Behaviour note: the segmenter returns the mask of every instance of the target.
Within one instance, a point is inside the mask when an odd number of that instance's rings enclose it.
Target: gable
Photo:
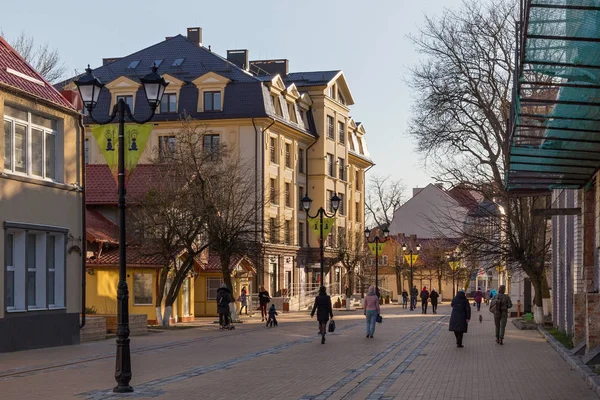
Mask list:
[[[346,105],[351,105],[355,104],[353,97],[348,85],[345,76],[341,70],[336,77],[328,83],[328,88],[335,84],[337,85],[338,91],[343,95]]]
[[[223,76],[211,71],[204,74],[193,80],[192,83],[197,86],[202,85],[210,85],[212,84],[220,86],[224,86],[231,81],[231,80]]]
[[[120,90],[131,89],[135,91],[141,86],[141,83],[135,81],[129,78],[124,76],[120,76],[112,81],[105,85],[106,88],[112,91],[114,89]]]

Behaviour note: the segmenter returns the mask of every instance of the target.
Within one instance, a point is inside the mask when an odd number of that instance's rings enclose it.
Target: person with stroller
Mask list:
[[[229,289],[224,282],[217,291],[217,296],[216,300],[217,304],[217,311],[219,315],[219,319],[220,329],[230,329],[231,325],[230,309],[229,304],[233,302],[233,298]]]
[[[268,312],[268,319],[266,325],[266,327],[273,327],[273,326],[277,327],[278,323],[276,317],[278,314],[275,307],[275,304],[272,304],[269,309]]]

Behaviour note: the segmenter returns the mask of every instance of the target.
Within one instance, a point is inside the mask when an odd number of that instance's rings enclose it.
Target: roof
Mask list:
[[[470,210],[474,210],[477,206],[478,202],[469,189],[462,185],[457,185],[446,192],[453,198],[462,206]]]
[[[298,72],[290,73],[283,79],[287,83],[295,83],[296,87],[315,86],[320,86],[329,84],[341,71],[339,69],[334,71],[322,71],[302,72]]]
[[[160,267],[164,266],[165,262],[163,255],[156,251],[156,247],[146,246],[131,246],[127,246],[126,258],[126,262],[128,266],[134,265],[137,266]],[[89,258],[87,261],[88,266],[98,265],[111,266],[118,266],[119,262],[119,246],[111,246],[111,247],[103,249],[98,259],[90,260]]]
[[[598,111],[600,92],[600,31],[596,28],[600,22],[598,1],[579,0],[563,1],[531,0],[526,2],[522,13],[524,20],[520,22],[522,42],[518,47],[520,52],[517,58],[515,86],[511,114],[510,164],[506,172],[506,187],[512,191],[548,191],[554,189],[576,189],[585,185],[600,167],[600,141],[597,136],[600,131],[600,115]]]
[[[118,226],[100,213],[88,208],[86,210],[86,237],[89,242],[104,242],[116,244],[119,242],[119,233]]]
[[[88,164],[86,167],[86,204],[91,205],[116,205],[118,202],[118,191],[117,184],[107,164]],[[127,187],[127,196],[128,202],[138,202],[142,200],[154,182],[160,181],[161,177],[158,166],[150,164],[138,164],[128,180]]]
[[[45,101],[76,111],[70,103],[28,63],[4,39],[0,36],[0,83],[11,87]]]
[[[256,273],[253,263],[246,257],[242,256],[235,256],[230,259],[229,271],[232,272],[239,264],[246,272],[252,272]],[[219,256],[215,254],[208,255],[208,261],[200,267],[205,272],[221,272],[221,265]]]

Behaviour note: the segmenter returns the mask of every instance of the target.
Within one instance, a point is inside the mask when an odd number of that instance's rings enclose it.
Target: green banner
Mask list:
[[[330,218],[323,218],[323,238],[327,238],[327,237],[333,228],[335,219],[334,217]],[[320,238],[320,220],[319,216],[314,218],[308,218],[310,228],[311,228],[318,239]]]
[[[152,124],[144,124],[142,125],[134,124],[125,125],[125,182],[127,183],[130,176],[135,169],[150,137],[152,130]],[[90,127],[102,154],[116,182],[118,182],[118,124],[110,124],[108,125],[98,125]]]
[[[381,255],[383,251],[385,246],[385,242],[381,243],[382,242],[378,243],[378,246],[376,246],[376,243],[368,243],[370,251],[371,251],[372,255],[376,256],[376,252],[377,250],[377,254]]]

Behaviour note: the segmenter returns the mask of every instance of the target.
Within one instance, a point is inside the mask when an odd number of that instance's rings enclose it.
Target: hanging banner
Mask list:
[[[483,278],[487,279],[488,277],[487,273],[485,271],[482,267],[480,267],[477,274],[477,277],[482,278]]]
[[[323,238],[327,238],[327,237],[333,228],[334,223],[335,219],[334,217],[330,218],[323,218]],[[318,240],[320,237],[320,220],[319,216],[314,218],[308,218],[310,229],[311,227]]]
[[[418,256],[417,254],[413,254],[412,257],[412,264],[414,265],[416,262],[418,258]],[[411,256],[410,254],[406,254],[405,257],[406,260],[410,265],[411,261]]]
[[[150,137],[152,130],[152,124],[145,124],[141,125],[135,124],[129,124],[125,126],[125,183],[127,184],[129,178],[135,169]],[[118,124],[111,124],[107,125],[98,125],[90,127],[102,154],[116,182],[118,183]]]
[[[460,263],[459,261],[450,261],[449,263],[452,270],[453,271],[457,271],[455,270],[459,267]]]
[[[385,246],[385,243],[381,243],[381,241],[376,247],[376,243],[368,243],[370,251],[371,251],[372,255],[376,256],[376,252],[377,250],[377,254],[381,255]],[[375,248],[378,247],[378,249]]]

